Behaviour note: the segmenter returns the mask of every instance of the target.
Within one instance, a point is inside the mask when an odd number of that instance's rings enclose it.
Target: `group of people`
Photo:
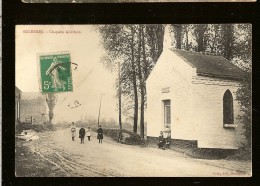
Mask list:
[[[170,148],[171,138],[171,134],[169,131],[166,138],[164,138],[163,133],[163,131],[160,131],[160,133],[157,144],[158,146],[158,148],[160,148],[164,150],[167,148]]]
[[[84,144],[84,139],[86,135],[88,137],[88,141],[91,141],[91,137],[92,131],[90,127],[86,128],[88,129],[86,131],[83,126],[82,126],[79,131],[79,137],[81,141],[81,142],[79,143]],[[97,138],[99,141],[99,143],[102,143],[103,135],[103,128],[102,130],[101,125],[99,125],[99,127],[97,131],[98,135],[97,133]],[[71,129],[72,141],[75,141],[76,133],[76,127],[74,122],[72,122],[72,126],[69,128]]]
[[[158,143],[157,141],[158,148],[160,148],[164,150],[167,148],[170,148],[171,138],[171,134],[169,131],[166,138],[164,138],[163,133],[163,131],[160,131],[160,134],[158,138]],[[88,137],[88,141],[90,141],[91,135],[92,132],[90,127],[89,126],[85,132],[85,130],[82,125],[79,131],[79,137],[81,140],[81,144],[84,144],[84,139],[86,135]],[[97,131],[97,138],[100,144],[101,143],[102,145],[103,135],[103,130],[100,124],[99,127]],[[74,122],[72,122],[72,126],[70,127],[71,129],[72,141],[75,141],[76,133],[76,127]]]

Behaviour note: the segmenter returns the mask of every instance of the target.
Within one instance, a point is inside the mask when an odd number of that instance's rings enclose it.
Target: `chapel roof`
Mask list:
[[[246,76],[246,73],[241,69],[233,64],[228,60],[221,56],[220,56],[213,54],[197,52],[186,51],[177,49],[170,49],[188,63],[197,69],[197,73],[198,75],[215,77],[220,78],[230,79],[241,80]]]

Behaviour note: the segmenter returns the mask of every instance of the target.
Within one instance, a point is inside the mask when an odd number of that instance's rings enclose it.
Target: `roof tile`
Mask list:
[[[212,54],[196,52],[187,51],[175,49],[170,49],[179,56],[183,58],[185,61],[189,63],[197,69],[197,74],[199,75],[216,77],[218,78],[233,79],[242,80],[245,76],[245,72],[241,69],[233,64],[228,60],[221,56],[219,56]]]

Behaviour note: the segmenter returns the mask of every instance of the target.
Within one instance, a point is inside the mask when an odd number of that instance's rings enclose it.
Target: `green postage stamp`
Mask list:
[[[42,54],[38,56],[39,58],[40,81],[42,93],[57,92],[69,92],[73,90],[72,82],[71,69],[71,57],[69,53],[63,53],[57,54],[59,53],[55,54]]]

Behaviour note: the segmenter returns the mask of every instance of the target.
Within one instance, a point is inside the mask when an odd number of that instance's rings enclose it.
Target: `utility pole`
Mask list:
[[[118,89],[119,103],[119,126],[120,130],[122,130],[122,126],[121,115],[121,82],[120,67],[120,63],[118,60]]]
[[[102,94],[101,95],[99,108],[98,121],[98,126],[99,128],[99,124],[100,114],[101,106]]]

